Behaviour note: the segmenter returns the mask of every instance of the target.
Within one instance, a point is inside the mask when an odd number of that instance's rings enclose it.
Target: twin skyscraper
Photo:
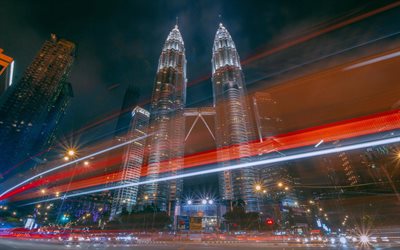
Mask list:
[[[151,182],[160,178],[172,177],[181,173],[185,164],[185,116],[186,94],[187,85],[185,48],[181,33],[176,25],[169,34],[164,44],[159,61],[151,102],[151,107],[147,132],[148,136],[143,156],[143,163],[136,167],[146,166],[144,181],[149,181],[149,184],[141,185],[135,193],[131,193],[129,200],[136,202],[136,196],[139,203],[148,204],[154,204],[162,210],[172,213],[176,204],[182,198],[183,180],[171,178],[171,180],[159,182]],[[229,165],[247,162],[250,149],[248,142],[254,138],[254,134],[246,94],[246,89],[239,56],[232,38],[228,30],[220,23],[214,41],[212,53],[212,69],[213,105],[212,109],[215,114],[215,141],[220,164]],[[256,211],[257,205],[257,198],[254,192],[254,186],[256,179],[256,175],[252,167],[242,169],[220,172],[219,177],[220,196],[222,200],[227,202],[242,199],[246,204],[246,211]],[[122,197],[115,197],[113,207],[120,201]],[[219,150],[228,147],[232,150]]]

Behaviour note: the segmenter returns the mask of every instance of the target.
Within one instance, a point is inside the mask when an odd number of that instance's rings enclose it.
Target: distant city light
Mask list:
[[[84,161],[84,165],[87,166],[89,165],[89,161]]]
[[[207,204],[207,200],[205,199],[203,199],[202,202],[203,205],[206,205]]]
[[[187,203],[189,205],[193,204],[192,203],[192,200],[188,200]]]
[[[261,185],[256,185],[255,188],[258,192],[259,191],[261,190]]]
[[[213,200],[209,200],[208,202],[211,206],[213,204]]]
[[[70,158],[67,156],[65,156],[64,159],[65,161],[69,161]]]

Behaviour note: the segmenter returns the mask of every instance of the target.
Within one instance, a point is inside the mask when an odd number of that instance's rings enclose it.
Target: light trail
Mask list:
[[[321,145],[324,141],[322,138],[314,147],[316,148]]]
[[[350,70],[356,68],[362,67],[367,65],[379,62],[393,58],[400,56],[400,51],[396,52],[389,54],[374,58],[369,60],[363,61],[363,62],[352,65],[343,69],[345,71]]]
[[[51,201],[95,193],[117,189],[129,187],[137,186],[159,182],[167,181],[184,178],[220,172],[233,170],[270,164],[301,159],[324,155],[360,149],[365,148],[378,146],[388,144],[396,143],[400,142],[400,137],[393,137],[395,138],[384,139],[350,145],[319,150],[317,151],[301,153],[280,157],[246,163],[239,164],[211,169],[203,170],[189,173],[181,174],[159,178],[152,180],[143,181],[135,183],[132,183],[102,188],[72,194],[61,197],[42,200],[29,203],[21,205],[22,206],[32,205],[34,204]]]
[[[240,63],[246,64],[267,56],[276,53],[285,49],[302,43],[313,39],[324,34],[328,33],[346,26],[360,21],[372,16],[397,7],[400,6],[400,1],[398,1],[379,8],[349,19],[343,21],[317,31],[311,33],[293,40],[274,48],[255,55],[247,58]]]
[[[119,144],[113,146],[96,152],[80,158],[71,161],[50,169],[42,172],[29,178],[14,186],[3,192],[0,196],[1,197],[13,190],[35,179],[44,175],[55,171],[66,167],[79,162],[90,158],[99,155],[127,145],[133,142],[142,140],[152,135],[150,134],[144,136],[127,141],[123,143]]]
[[[255,156],[261,153],[266,154],[277,151],[282,151],[309,146],[314,146],[315,141],[320,141],[322,137],[325,143],[379,133],[396,130],[400,129],[400,110],[390,111],[352,119],[319,126],[266,138],[261,143],[257,140],[248,143],[251,148],[247,157]],[[237,159],[244,155],[238,154],[237,145],[223,148],[216,150],[211,150],[185,156],[185,160],[184,169],[208,165]],[[87,188],[97,186],[105,183],[122,181],[114,176],[121,173],[113,173],[95,177],[75,182],[68,191]],[[3,199],[28,190],[36,185],[35,181],[13,190],[0,198]],[[170,171],[168,166],[177,159],[172,159],[160,162],[161,166],[160,173],[165,173]],[[147,165],[142,165],[141,177],[147,176]],[[42,179],[49,180],[48,184],[57,177],[53,175]],[[33,198],[28,195],[18,196],[18,200]],[[218,151],[228,156],[222,158],[218,157]],[[63,188],[63,186],[52,188],[56,190],[58,188]]]

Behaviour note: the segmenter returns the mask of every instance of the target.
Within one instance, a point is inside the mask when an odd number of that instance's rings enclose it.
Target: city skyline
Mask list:
[[[234,0],[191,2],[175,0],[150,4],[116,1],[108,5],[61,1],[59,6],[47,0],[37,5],[29,3],[14,4],[6,0],[0,14],[0,23],[6,23],[5,32],[11,31],[8,37],[0,37],[0,80],[5,80],[0,97],[0,229],[6,239],[0,239],[0,249],[12,237],[36,236],[72,246],[74,241],[89,245],[105,242],[116,245],[152,244],[160,241],[172,246],[196,242],[207,248],[209,241],[227,246],[233,242],[246,248],[248,244],[305,247],[353,247],[398,245],[393,238],[400,222],[396,212],[400,199],[400,88],[397,71],[400,64],[400,32],[397,26],[400,1],[364,2],[357,0],[334,3],[256,1],[252,4]],[[76,8],[74,16],[67,14]]]

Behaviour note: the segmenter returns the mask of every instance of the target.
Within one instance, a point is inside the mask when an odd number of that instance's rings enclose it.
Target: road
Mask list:
[[[83,243],[79,245],[66,245],[58,243],[44,242],[46,241],[26,240],[0,239],[0,249],[3,250],[9,249],[28,250],[51,250],[58,249],[62,250],[67,249],[71,250],[78,249],[115,249],[122,250],[126,249],[145,250],[155,249],[164,250],[199,250],[204,249],[215,250],[219,249],[230,250],[262,249],[334,249],[339,249],[336,247],[328,248],[326,247],[294,245],[289,247],[287,244],[262,244],[258,243],[250,244],[246,243],[228,244],[217,244],[195,243],[165,243],[138,245],[131,245],[129,246],[104,244],[104,245],[97,244]]]
[[[102,249],[126,250],[130,249],[141,250],[149,250],[153,249],[164,250],[219,250],[217,249],[232,250],[263,249],[284,249],[289,250],[294,249],[298,250],[303,249],[350,249],[348,248],[341,248],[337,246],[306,245],[296,244],[291,245],[283,244],[252,243],[220,244],[194,243],[164,243],[140,245],[131,245],[129,246],[104,244],[104,245],[97,244],[83,243],[79,245],[67,245],[56,243],[33,240],[24,240],[0,239],[0,250],[10,250],[14,249],[21,250],[51,250],[58,249],[56,250],[94,249]],[[383,247],[380,249],[399,249],[398,246],[388,246],[387,247]]]

